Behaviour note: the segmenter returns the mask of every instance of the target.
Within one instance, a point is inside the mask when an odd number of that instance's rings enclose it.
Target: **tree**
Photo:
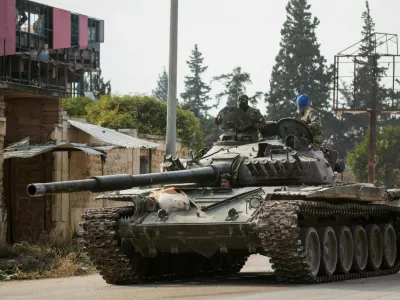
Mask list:
[[[286,8],[287,14],[287,18],[283,25],[281,32],[282,37],[279,52],[275,59],[275,64],[272,71],[270,83],[270,91],[265,94],[265,101],[267,105],[267,113],[270,119],[275,119],[275,113],[277,119],[297,116],[296,97],[300,94],[306,93],[310,96],[311,104],[320,112],[325,124],[328,120],[332,120],[332,113],[328,103],[329,95],[329,86],[331,81],[332,73],[326,66],[326,59],[321,54],[315,31],[320,22],[316,17],[312,18],[310,11],[311,5],[307,4],[307,0],[289,0]]]
[[[355,108],[358,109],[362,109],[373,108],[380,100],[378,95],[382,95],[382,89],[378,86],[382,76],[386,71],[382,68],[378,68],[377,63],[379,56],[374,54],[377,46],[374,34],[375,23],[374,22],[371,15],[368,1],[365,1],[366,9],[362,14],[362,18],[364,22],[362,29],[363,38],[359,48],[359,56],[353,61],[356,65],[356,74],[352,87],[354,91],[354,96],[353,101],[356,101]],[[360,138],[365,135],[368,128],[368,113],[364,113],[366,114],[353,116],[351,120],[353,124],[352,128],[356,130]],[[357,143],[362,139],[355,139],[354,142]]]
[[[400,187],[400,156],[398,155],[400,148],[400,127],[389,127],[384,127],[377,131],[377,151],[375,184],[384,185],[388,188],[396,186]],[[357,144],[353,151],[349,153],[347,161],[358,181],[367,182],[368,178],[368,156],[369,134],[367,134],[361,142]]]
[[[219,102],[221,98],[226,97],[227,99],[226,106],[236,106],[238,96],[243,93],[246,93],[246,88],[248,84],[252,84],[251,78],[249,73],[243,72],[242,71],[241,67],[235,67],[231,73],[223,74],[222,75],[213,77],[213,81],[218,81],[223,83],[225,90],[216,96]],[[250,104],[255,105],[257,104],[259,98],[262,94],[261,92],[257,92],[254,96],[249,96],[249,100]]]
[[[207,66],[203,66],[204,59],[202,54],[199,50],[197,44],[196,44],[187,63],[190,69],[191,75],[185,77],[185,92],[180,94],[183,100],[182,104],[182,108],[192,111],[197,118],[199,119],[202,131],[205,138],[205,144],[209,147],[218,135],[219,131],[215,129],[215,126],[212,122],[212,118],[209,114],[210,108],[215,108],[219,105],[219,101],[217,101],[212,105],[206,105],[211,100],[209,93],[212,88],[203,81],[202,76],[208,68]]]
[[[74,98],[66,98],[62,99],[62,106],[64,111],[66,111],[69,117],[80,118],[85,118],[87,114],[87,112],[86,108],[92,104],[93,102],[94,101],[89,98],[85,97],[78,97]]]
[[[202,79],[202,75],[208,68],[207,66],[203,66],[203,61],[204,59],[201,52],[198,49],[198,45],[196,44],[189,59],[187,63],[192,74],[191,76],[185,76],[185,92],[180,94],[183,100],[182,108],[187,109],[194,112],[195,116],[201,120],[207,117],[210,109],[218,106],[218,101],[216,104],[208,106],[206,103],[210,100],[209,92],[211,91],[211,87],[205,83]]]
[[[167,101],[168,97],[168,73],[167,73],[165,68],[164,68],[162,73],[159,76],[157,83],[157,87],[152,92],[153,96],[157,99],[161,101]]]
[[[377,105],[384,105],[385,99],[389,91],[381,84],[381,80],[385,73],[386,69],[378,66],[379,55],[376,52],[377,45],[376,38],[374,33],[375,29],[375,24],[372,18],[368,1],[365,1],[366,8],[362,15],[363,25],[361,33],[362,37],[357,54],[353,61],[355,68],[355,78],[349,86],[342,82],[344,90],[341,93],[346,102],[348,108],[356,110],[365,110],[369,108],[373,108]],[[354,148],[356,144],[360,143],[367,133],[369,125],[369,114],[367,112],[360,114],[351,114],[347,113],[343,114],[343,128],[341,133],[344,137],[340,143],[346,152]]]
[[[155,97],[141,96],[115,96],[107,95],[102,97],[91,105],[87,107],[87,118],[89,122],[97,125],[114,129],[129,128],[134,128],[143,133],[165,136],[165,131],[167,119],[167,102],[159,101]],[[192,112],[177,107],[177,137],[182,139],[191,149],[198,151],[203,145],[203,136],[201,131],[199,122]]]
[[[91,81],[90,78],[86,78],[84,84],[84,89],[87,91],[93,91],[93,93],[97,96],[107,95],[111,94],[112,89],[111,88],[111,83],[109,79],[106,83],[103,77],[102,78],[101,71],[97,74],[93,74]]]

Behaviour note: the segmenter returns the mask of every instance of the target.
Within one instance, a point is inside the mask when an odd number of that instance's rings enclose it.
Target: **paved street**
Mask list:
[[[108,299],[127,299],[154,300],[158,299],[201,300],[206,299],[253,300],[266,299],[289,300],[341,300],[345,299],[358,300],[376,299],[383,300],[395,300],[400,299],[400,274],[378,278],[365,279],[335,283],[315,285],[288,285],[275,282],[273,277],[267,273],[269,266],[262,256],[253,256],[243,270],[238,276],[223,280],[209,279],[196,282],[171,282],[159,284],[151,284],[139,286],[117,286],[107,285],[99,275],[94,275],[61,279],[52,279],[36,281],[6,282],[0,283],[0,299],[14,300],[19,299],[56,300],[77,299],[97,300]],[[256,275],[255,272],[265,272],[261,275]]]

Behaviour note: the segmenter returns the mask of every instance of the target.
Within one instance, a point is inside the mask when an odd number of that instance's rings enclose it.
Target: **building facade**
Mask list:
[[[61,98],[95,94],[93,78],[96,73],[100,72],[100,45],[104,40],[104,21],[87,16],[26,0],[0,0],[0,151],[3,155],[4,148],[29,136],[31,144],[46,144],[57,143],[67,139],[67,130],[63,121]],[[66,152],[57,156],[49,152],[43,155],[26,158],[13,158],[5,160],[1,154],[0,158],[0,244],[19,241],[28,236],[33,240],[51,225],[50,213],[54,199],[48,197],[31,199],[27,197],[26,190],[27,183],[49,181],[56,179],[62,180],[62,170],[66,163]],[[62,197],[56,201],[64,201]]]

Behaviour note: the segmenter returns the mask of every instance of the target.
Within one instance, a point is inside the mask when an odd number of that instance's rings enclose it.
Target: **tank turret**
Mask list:
[[[307,127],[299,121],[292,119],[282,119],[276,124],[270,123],[275,129],[268,132],[280,136],[282,140],[260,140],[253,144],[248,142],[254,138],[254,133],[251,129],[249,136],[247,131],[236,129],[245,127],[249,120],[237,114],[238,109],[234,109],[232,115],[236,117],[226,118],[225,124],[231,124],[228,133],[234,128],[235,135],[228,134],[228,139],[223,138],[211,150],[203,156],[203,165],[199,167],[198,162],[190,161],[185,168],[178,157],[167,156],[164,167],[167,172],[136,175],[123,174],[104,176],[97,176],[90,179],[48,183],[38,183],[28,185],[27,190],[28,195],[34,197],[50,194],[80,192],[84,191],[97,192],[123,190],[143,186],[165,184],[193,183],[204,186],[209,185],[213,186],[218,185],[220,174],[229,173],[235,178],[234,187],[266,185],[276,185],[278,180],[280,184],[323,184],[334,183],[334,171],[340,171],[340,167],[336,162],[330,162],[322,151],[313,151],[308,148],[312,137]],[[239,147],[243,142],[247,142],[245,146]],[[230,121],[231,118],[236,121]]]

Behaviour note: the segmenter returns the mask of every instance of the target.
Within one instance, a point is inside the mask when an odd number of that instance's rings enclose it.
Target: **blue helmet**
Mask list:
[[[302,94],[304,95],[299,95],[297,98],[297,104],[300,110],[304,109],[305,108],[309,105],[309,98],[307,94]]]

